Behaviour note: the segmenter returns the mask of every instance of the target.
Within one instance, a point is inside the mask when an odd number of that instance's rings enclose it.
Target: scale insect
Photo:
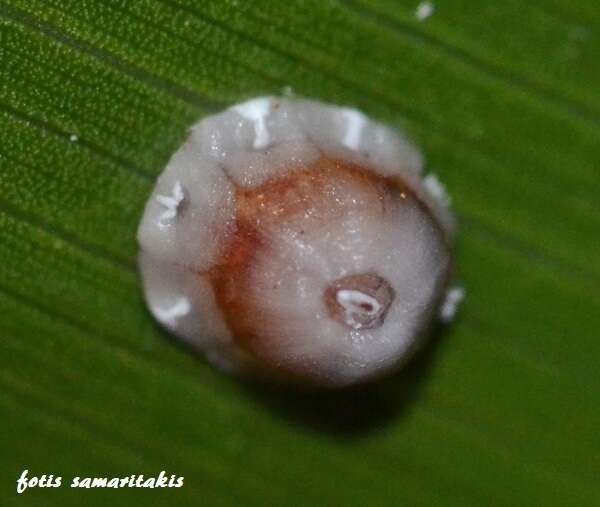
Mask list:
[[[277,381],[331,387],[343,387],[375,379],[401,366],[424,338],[428,327],[436,317],[450,321],[464,293],[450,286],[452,274],[451,248],[455,225],[444,188],[433,175],[424,176],[421,153],[398,132],[372,120],[357,110],[302,99],[259,97],[203,119],[192,127],[187,139],[170,160],[147,203],[137,234],[141,249],[139,260],[146,300],[152,314],[164,327],[201,352],[213,363],[232,373],[269,377]]]

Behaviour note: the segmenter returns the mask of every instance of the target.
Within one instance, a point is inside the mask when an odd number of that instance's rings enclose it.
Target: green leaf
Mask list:
[[[429,19],[416,20],[417,3],[388,0],[307,1],[171,0],[9,0],[0,3],[0,402],[3,411],[0,461],[4,505],[95,505],[147,501],[155,505],[492,505],[600,506],[600,339],[600,199],[600,4],[592,0],[439,1]],[[359,107],[372,116],[404,129],[422,146],[430,166],[447,185],[462,224],[455,257],[468,295],[457,321],[437,333],[428,348],[400,376],[368,389],[336,396],[296,395],[250,388],[218,372],[180,348],[155,325],[142,302],[136,268],[135,228],[154,180],[195,119],[251,96],[291,91],[296,94]],[[136,474],[156,475],[161,471],[186,477],[182,489],[75,490],[68,487],[73,476],[109,477]],[[63,487],[15,492],[15,482],[25,468],[32,475],[62,475]]]

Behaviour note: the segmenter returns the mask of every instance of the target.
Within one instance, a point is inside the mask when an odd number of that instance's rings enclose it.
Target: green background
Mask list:
[[[600,4],[595,0],[440,0],[432,17],[421,23],[414,18],[416,3],[387,0],[313,1],[71,0],[0,0],[0,472],[2,505],[127,505],[138,500],[156,505],[236,505],[579,506],[600,505],[600,240]],[[154,324],[142,302],[136,268],[135,228],[154,180],[195,119],[254,95],[290,93],[358,107],[373,116],[406,130],[424,150],[430,167],[448,187],[461,224],[456,256],[468,297],[455,324],[437,331],[429,347],[400,376],[368,389],[340,395],[296,395],[249,387],[223,375],[180,348]],[[184,488],[164,491],[39,489],[16,496],[15,480],[26,467],[31,475],[94,476],[170,473],[185,476]]]

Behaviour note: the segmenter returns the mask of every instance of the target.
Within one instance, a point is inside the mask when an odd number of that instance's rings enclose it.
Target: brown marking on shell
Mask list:
[[[236,185],[236,213],[235,226],[224,252],[214,268],[208,272],[214,290],[217,303],[236,342],[243,350],[260,359],[265,359],[265,351],[276,344],[273,337],[266,339],[263,332],[270,326],[268,312],[258,307],[251,297],[253,264],[258,252],[264,253],[269,247],[269,233],[281,227],[286,227],[301,235],[327,220],[340,216],[345,212],[344,205],[335,202],[335,188],[341,182],[359,186],[361,195],[367,196],[364,212],[383,214],[389,206],[399,206],[407,196],[417,198],[410,188],[397,178],[386,178],[369,169],[344,161],[322,157],[311,164],[275,177],[256,187],[247,188]],[[372,294],[381,301],[384,308],[371,323],[365,322],[365,327],[381,325],[394,295],[393,290],[386,281],[374,274],[363,274],[361,278],[333,281],[343,285],[357,283],[365,293]],[[337,320],[335,306],[325,293],[325,307],[331,316]],[[284,371],[288,375],[302,377],[302,366],[298,365],[291,371]],[[270,364],[276,369],[281,366]]]

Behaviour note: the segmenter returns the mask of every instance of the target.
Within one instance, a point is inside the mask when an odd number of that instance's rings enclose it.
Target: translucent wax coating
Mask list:
[[[260,97],[199,120],[158,179],[139,227],[140,263],[146,300],[154,317],[174,334],[204,353],[211,362],[228,371],[302,384],[342,387],[374,379],[403,364],[423,338],[434,317],[451,320],[463,292],[449,287],[452,267],[450,253],[454,222],[443,187],[433,175],[424,176],[421,154],[400,133],[370,119],[358,111],[307,100]]]

